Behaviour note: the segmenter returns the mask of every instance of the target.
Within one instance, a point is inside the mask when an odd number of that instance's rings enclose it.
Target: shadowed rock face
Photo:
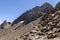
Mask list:
[[[57,9],[60,9],[60,2],[58,3],[57,4],[55,8]]]
[[[49,12],[54,8],[48,3],[46,3],[41,6],[42,7],[37,6],[34,8],[24,13],[16,19],[13,21],[12,25],[17,24],[19,22],[24,20],[24,23],[27,24],[30,22],[35,20],[40,17],[45,13]],[[42,12],[44,13],[41,13]]]
[[[60,10],[60,2],[58,2],[54,9],[51,11],[53,13]]]

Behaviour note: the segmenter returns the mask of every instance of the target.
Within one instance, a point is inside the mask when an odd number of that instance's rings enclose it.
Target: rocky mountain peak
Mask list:
[[[47,3],[45,3],[40,7],[41,6],[37,6],[33,8],[32,9],[27,11],[20,16],[16,19],[13,21],[12,25],[16,24],[21,21],[24,21],[25,24],[29,24],[28,23],[35,20],[43,15],[44,15],[44,13],[50,12],[53,8],[50,4],[46,2]]]
[[[7,25],[8,21],[7,23],[7,20],[4,20],[3,25]]]
[[[58,9],[60,9],[60,2],[58,2],[55,8]]]
[[[44,12],[48,12],[52,11],[53,7],[52,5],[47,2],[45,3],[40,7],[42,8]]]
[[[8,20],[4,20],[2,24],[1,25],[1,29],[3,29],[11,27],[11,23],[9,22],[6,21]]]
[[[50,3],[46,2],[41,6],[52,6]]]

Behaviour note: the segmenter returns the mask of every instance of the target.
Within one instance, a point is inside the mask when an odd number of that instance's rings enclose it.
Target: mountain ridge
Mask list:
[[[13,21],[12,25],[15,24],[16,24],[20,21],[25,21],[25,25],[26,24],[36,19],[33,18],[33,17],[37,15],[38,15],[38,16],[37,16],[36,20],[38,17],[39,16],[40,17],[39,15],[44,15],[42,14],[44,13],[45,13],[46,13],[52,10],[54,8],[48,3],[46,3],[44,4],[40,7],[41,6],[37,6],[28,11],[24,13],[16,19]],[[39,14],[37,14],[39,13],[37,12],[44,12]],[[27,19],[28,22],[26,22]],[[49,6],[49,7],[48,8],[48,6]],[[48,11],[47,12],[47,10],[48,10]]]

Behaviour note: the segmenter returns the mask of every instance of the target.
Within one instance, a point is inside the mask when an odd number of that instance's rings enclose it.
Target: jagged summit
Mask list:
[[[42,8],[44,12],[50,12],[53,8],[53,6],[47,2],[45,3],[40,7]]]
[[[47,6],[45,7],[49,6],[53,7],[52,6],[50,3],[46,2],[40,7]]]
[[[11,23],[6,20],[5,19],[1,25],[1,29],[6,29],[11,27]]]
[[[60,9],[60,2],[58,2],[55,8],[58,9]]]
[[[3,24],[6,25],[8,23],[7,20],[4,20]]]

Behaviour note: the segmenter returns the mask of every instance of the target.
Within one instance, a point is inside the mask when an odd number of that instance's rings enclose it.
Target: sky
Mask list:
[[[23,15],[21,14],[25,12],[30,9],[31,9],[36,6],[40,6],[46,2],[47,2],[54,6],[54,8],[59,1],[60,3],[60,0],[0,0],[0,24],[5,20],[12,22],[18,17],[21,15]]]

